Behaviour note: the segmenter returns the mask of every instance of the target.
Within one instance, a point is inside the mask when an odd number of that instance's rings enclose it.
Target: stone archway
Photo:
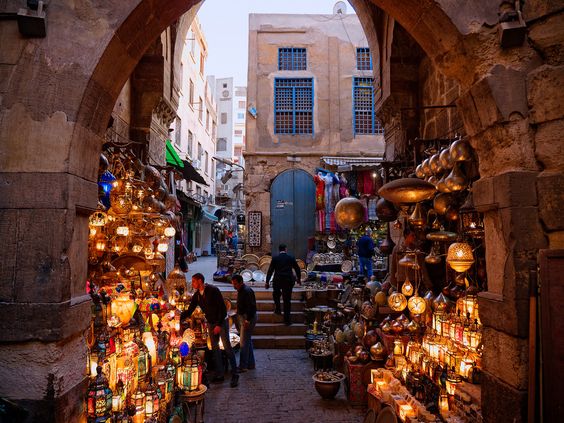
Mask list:
[[[201,2],[177,0],[168,1],[132,0],[97,6],[68,0],[49,5],[49,29],[47,39],[21,39],[14,21],[0,25],[0,37],[7,42],[2,46],[0,123],[2,200],[2,238],[7,243],[2,252],[0,296],[4,311],[0,324],[3,344],[0,349],[0,395],[15,399],[33,411],[32,421],[78,421],[81,415],[84,381],[82,375],[86,350],[81,334],[88,320],[90,303],[82,291],[87,269],[85,252],[87,215],[96,205],[96,175],[103,132],[119,92],[146,49],[165,28],[187,11],[194,17]],[[562,62],[542,28],[531,34],[534,45],[503,52],[496,41],[497,6],[485,0],[462,9],[453,2],[406,0],[351,0],[365,29],[372,52],[380,52],[382,103],[390,93],[388,69],[393,19],[404,27],[445,75],[458,79],[464,91],[458,102],[472,144],[480,156],[482,179],[476,186],[475,202],[488,213],[486,224],[488,243],[502,253],[488,262],[488,267],[506,269],[505,274],[495,274],[497,290],[483,297],[484,322],[490,329],[486,339],[500,356],[510,350],[526,356],[527,328],[523,286],[528,286],[528,278],[522,271],[536,251],[547,246],[546,233],[559,242],[564,226],[549,206],[539,215],[554,198],[550,185],[562,182],[562,159],[554,158],[551,137],[558,139],[562,126],[562,97],[546,101],[549,90],[562,77]],[[508,409],[517,405],[528,380],[522,364],[515,375],[508,375],[487,356],[484,361],[492,379],[485,384],[487,394],[504,383],[502,395],[510,398]],[[560,13],[532,2],[528,14],[544,25],[554,25]],[[487,312],[500,305],[517,317],[501,323]],[[503,196],[493,190],[501,182],[508,189]],[[518,229],[520,223],[529,227],[527,235]]]

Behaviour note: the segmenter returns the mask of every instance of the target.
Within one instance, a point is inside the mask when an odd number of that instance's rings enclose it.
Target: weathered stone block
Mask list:
[[[562,212],[562,206],[564,203],[564,174],[560,173],[542,173],[537,180],[537,187],[539,199],[539,212],[540,218],[545,226],[549,231],[560,230],[564,230],[564,215]]]
[[[537,172],[522,171],[520,172],[508,172],[497,176],[482,178],[475,182],[472,187],[474,204],[477,209],[481,211],[493,210],[497,208],[537,206],[536,184]]]
[[[529,41],[534,45],[536,49],[541,51],[544,57],[546,57],[548,64],[555,65],[563,64],[564,58],[562,47],[562,40],[564,40],[564,15],[561,13],[547,18],[547,19],[532,25],[529,31],[528,36]]]
[[[89,325],[91,313],[90,300],[86,297],[84,301],[72,306],[69,302],[51,304],[45,303],[1,303],[4,312],[0,314],[0,341],[5,342],[23,342],[30,341],[53,342],[60,341],[83,331]]]
[[[18,211],[17,253],[18,261],[15,279],[15,302],[60,302],[70,299],[70,272],[68,259],[66,251],[69,247],[70,235],[72,231],[72,220],[68,221],[69,211],[64,209],[26,209]]]
[[[546,247],[547,241],[539,219],[539,212],[540,208],[534,207],[511,207],[498,210],[502,220],[502,224],[504,235],[507,245],[511,245],[512,249],[517,251],[534,249]]]
[[[8,302],[13,300],[14,294],[14,287],[17,262],[17,241],[18,215],[16,210],[0,210],[0,237],[3,241],[3,247],[0,251],[0,301],[4,301]]]
[[[544,65],[529,74],[527,79],[529,104],[531,109],[530,116],[532,123],[541,123],[556,119],[561,119],[564,115],[564,89],[562,89],[562,81],[564,81],[564,66],[556,66]]]
[[[549,1],[545,0],[527,0],[523,6],[523,18],[527,21],[546,15],[550,13],[555,12],[564,8],[564,0],[553,0]]]
[[[527,371],[528,367],[528,340],[522,338],[514,337],[488,327],[484,327],[482,342],[484,346],[482,364],[485,371],[494,376],[502,380],[513,388],[520,390],[526,390],[528,379]]]
[[[562,139],[562,134],[564,134],[564,120],[563,119],[547,122],[539,125],[535,134],[535,152],[537,160],[543,164],[545,171],[552,172],[561,172],[564,168],[564,142]]]
[[[480,318],[483,325],[512,336],[516,336],[524,338],[528,336],[529,312],[529,299],[514,300],[497,294],[493,294],[489,292],[483,292],[478,295]]]
[[[558,232],[553,232],[548,234],[549,240],[549,249],[564,249],[564,231],[556,231]]]
[[[484,423],[521,423],[527,421],[527,391],[515,389],[501,380],[485,371],[483,374],[481,389],[482,404],[482,414]]]

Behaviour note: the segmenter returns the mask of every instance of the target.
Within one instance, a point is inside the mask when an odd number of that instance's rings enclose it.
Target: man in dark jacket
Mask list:
[[[296,280],[300,281],[301,271],[294,257],[286,253],[288,252],[285,244],[280,244],[279,249],[279,255],[273,258],[270,264],[267,274],[265,287],[268,289],[270,285],[270,281],[274,272],[273,285],[273,298],[275,305],[275,313],[281,315],[280,299],[281,293],[284,301],[284,322],[287,326],[291,325],[291,302],[292,290]],[[295,279],[293,272],[295,272]]]
[[[238,376],[235,356],[231,347],[229,336],[229,330],[226,306],[220,290],[216,287],[212,285],[204,283],[204,277],[201,273],[197,273],[192,276],[192,286],[195,291],[190,303],[188,309],[182,312],[180,318],[181,321],[191,316],[197,306],[201,308],[206,318],[216,369],[216,377],[211,381],[219,382],[224,380],[224,372],[222,356],[219,346],[219,339],[221,339],[232,369],[231,387],[237,387],[239,375]]]
[[[366,229],[365,233],[357,242],[357,252],[359,257],[360,273],[361,275],[365,275],[368,279],[373,275],[372,262],[372,258],[374,254],[374,243],[371,237],[371,233],[370,229]]]
[[[237,318],[239,323],[240,337],[240,361],[238,371],[243,372],[255,368],[255,361],[253,347],[251,338],[257,321],[256,305],[256,301],[254,292],[251,288],[244,284],[243,278],[238,274],[233,276],[231,281],[233,286],[237,291]]]

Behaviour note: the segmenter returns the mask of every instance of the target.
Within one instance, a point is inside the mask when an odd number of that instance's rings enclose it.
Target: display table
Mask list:
[[[367,388],[370,382],[370,370],[381,367],[383,362],[371,362],[359,364],[355,363],[351,363],[345,359],[344,371],[346,378],[345,389],[349,402],[354,406],[366,406],[368,398],[367,392]]]
[[[188,392],[177,392],[176,399],[177,404],[181,405],[186,414],[186,422],[195,423],[204,423],[205,399],[205,395],[207,388],[205,385],[201,384],[196,391]]]

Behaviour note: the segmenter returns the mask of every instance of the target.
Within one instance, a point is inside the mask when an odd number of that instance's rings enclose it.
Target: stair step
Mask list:
[[[297,323],[287,327],[284,323],[257,323],[254,330],[254,334],[259,335],[286,336],[290,335],[299,336],[303,337],[306,333],[307,328],[306,325]]]
[[[258,310],[258,322],[263,323],[279,323],[283,321],[283,317],[279,315],[274,314],[273,311],[262,311]],[[303,312],[291,312],[291,321],[294,323],[304,323],[304,316]]]
[[[262,335],[252,336],[253,342],[253,347],[259,349],[305,349],[305,340],[303,336],[276,336]]]
[[[256,302],[257,306],[257,310],[262,311],[274,311],[275,306],[273,300],[269,299],[270,300],[257,300]],[[292,312],[302,312],[305,308],[305,303],[298,301],[292,301],[291,308]],[[283,307],[283,300],[282,305]]]
[[[254,287],[255,297],[257,301],[262,300],[272,300],[272,289],[267,290],[255,288]],[[222,288],[221,291],[224,298],[227,298],[233,301],[237,299],[237,293],[232,287],[231,289],[227,288]],[[304,299],[305,291],[301,290],[293,290],[292,295],[292,300],[300,301]]]

